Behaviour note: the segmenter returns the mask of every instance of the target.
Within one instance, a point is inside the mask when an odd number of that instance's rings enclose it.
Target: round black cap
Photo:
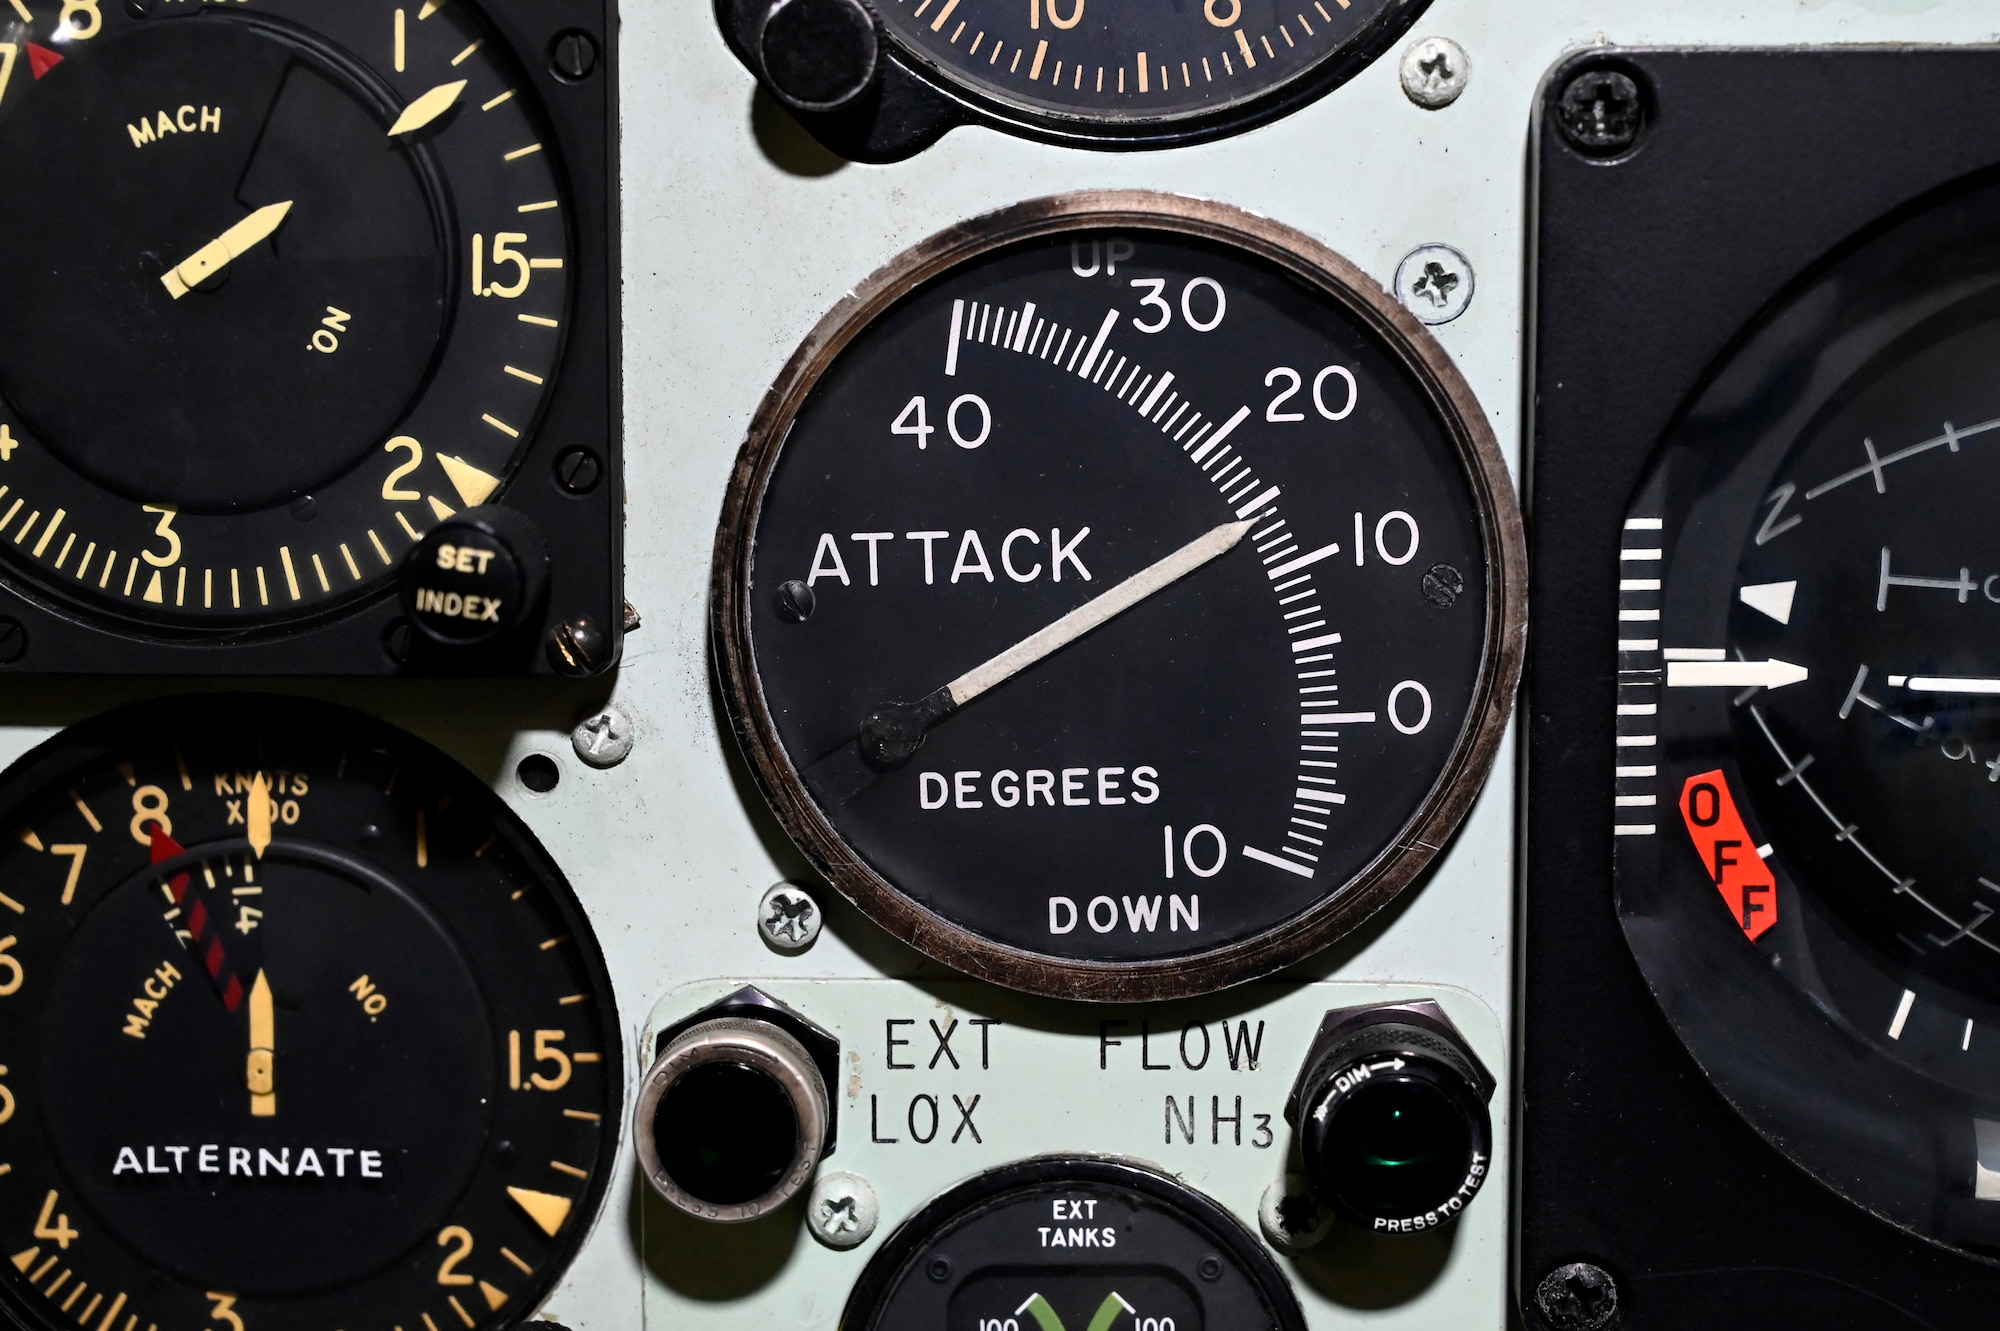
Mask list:
[[[740,1062],[722,1061],[699,1064],[685,1072],[664,1092],[653,1126],[663,1169],[682,1189],[699,1200],[720,1205],[749,1203],[772,1192],[786,1179],[798,1156],[801,1131],[798,1116],[785,1089],[766,1071]]]
[[[531,520],[511,509],[482,505],[443,519],[406,557],[401,576],[402,602],[417,632],[430,643],[447,649],[488,646],[510,637],[537,615],[548,584],[548,559],[543,540]]]
[[[859,96],[874,80],[878,55],[878,42],[872,17],[859,0],[778,0],[768,12],[759,39],[759,54],[769,86],[785,101],[808,110],[831,110]]]
[[[1306,1171],[1318,1194],[1341,1215],[1374,1233],[1399,1234],[1424,1233],[1454,1219],[1480,1190],[1491,1168],[1491,1120],[1483,1098],[1457,1061],[1424,1048],[1438,1037],[1384,1025],[1361,1042],[1347,1042],[1309,1076],[1301,1106],[1301,1146]]]

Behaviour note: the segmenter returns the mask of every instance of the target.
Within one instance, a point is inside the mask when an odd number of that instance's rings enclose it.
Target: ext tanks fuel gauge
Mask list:
[[[1304,1315],[1283,1276],[1265,1249],[1216,1203],[1164,1174],[1136,1164],[1106,1158],[1050,1156],[997,1169],[951,1190],[916,1214],[882,1245],[855,1286],[840,1324],[855,1331],[984,1331],[1011,1327],[1050,1331],[1304,1331]]]

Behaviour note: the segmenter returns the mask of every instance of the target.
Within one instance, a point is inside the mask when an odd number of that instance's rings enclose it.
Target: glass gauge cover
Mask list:
[[[0,239],[19,270],[0,290],[0,580],[28,601],[122,638],[210,646],[271,641],[385,599],[409,550],[452,513],[508,498],[575,359],[569,355],[580,257],[593,281],[601,261],[579,227],[560,135],[541,101],[542,71],[522,67],[511,43],[477,5],[297,0],[128,5],[117,0],[20,0],[0,14]],[[544,522],[563,555],[561,522]]]
[[[1305,1318],[1284,1277],[1263,1247],[1223,1207],[1174,1179],[1135,1163],[1095,1157],[1042,1157],[988,1172],[942,1195],[900,1226],[873,1256],[850,1297],[841,1325],[863,1331],[975,1328],[1012,1321],[1044,1328],[1173,1328],[1177,1331],[1303,1331]]]
[[[866,10],[848,0],[718,0],[718,17],[741,58],[834,150],[865,160],[893,160],[918,151],[956,123],[981,123],[1027,137],[1099,149],[1133,149],[1199,142],[1237,133],[1289,113],[1338,87],[1384,53],[1428,7],[1429,0],[1193,0],[1169,6],[1138,0],[870,0]],[[849,23],[878,27],[882,38],[853,33],[846,58],[829,54],[826,38]],[[804,59],[808,42],[816,44],[816,59]]]
[[[842,891],[896,935],[960,969],[1031,991],[1103,998],[1201,992],[1275,969],[1325,944],[1397,894],[1446,841],[1481,784],[1512,700],[1523,620],[1520,527],[1507,474],[1478,408],[1434,342],[1370,280],[1298,233],[1217,205],[1160,195],[1105,194],[1036,201],[944,233],[870,280],[808,339],[756,419],[730,491],[716,551],[713,630],[726,695],[755,772],[790,833]]]
[[[1054,127],[1066,120],[1079,133],[1091,127],[1107,135],[1175,126],[1184,136],[1192,125],[1229,118],[1241,123],[1246,108],[1264,103],[1266,117],[1343,82],[1416,20],[1426,6],[1391,0],[1212,0],[1164,7],[1139,0],[965,0],[876,0],[877,14],[894,41],[942,83]]]
[[[1989,368],[2000,351],[2000,188],[1987,183],[1928,201],[1835,254],[1743,338],[1685,410],[1626,519],[1620,566],[1617,892],[1625,934],[1672,1023],[1724,1095],[1777,1146],[1839,1193],[1920,1236],[1988,1257],[2000,1256],[2000,903],[2000,564],[1989,554],[2000,476],[2000,397]]]
[[[576,898],[529,832],[482,783],[424,744],[349,711],[297,701],[222,695],[129,707],[56,737],[0,779],[0,1257],[0,1303],[21,1327],[97,1331],[209,1325],[227,1331],[340,1325],[498,1327],[517,1322],[544,1298],[591,1227],[615,1158],[622,1103],[619,1030],[601,957]]]

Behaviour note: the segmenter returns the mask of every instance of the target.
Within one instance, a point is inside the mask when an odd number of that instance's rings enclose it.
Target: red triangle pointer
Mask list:
[[[64,60],[63,56],[46,47],[30,42],[27,47],[33,78],[38,81]]]

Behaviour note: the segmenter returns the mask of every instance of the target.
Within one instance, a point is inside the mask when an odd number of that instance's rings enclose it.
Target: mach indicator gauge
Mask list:
[[[214,649],[282,638],[389,598],[409,551],[456,512],[509,500],[570,370],[579,266],[599,274],[598,248],[579,228],[561,137],[541,104],[538,76],[467,0],[238,1],[227,5],[79,0],[22,0],[0,11],[0,240],[18,270],[0,289],[0,580],[31,604],[118,638]],[[24,669],[145,669],[144,648],[94,655],[31,621]],[[321,648],[302,653],[318,671],[364,669]],[[387,672],[378,625],[367,630],[370,669]],[[560,521],[541,519],[558,555],[569,553]],[[230,670],[214,650],[190,670]],[[527,490],[556,489],[540,467]],[[507,603],[509,622],[538,608]]]
[[[1443,845],[1479,789],[1512,700],[1523,621],[1520,525],[1506,472],[1476,405],[1436,344],[1370,280],[1301,235],[1219,205],[1148,194],[1089,194],[1028,203],[941,234],[869,281],[810,336],[756,418],[728,497],[715,564],[713,632],[727,699],[759,780],[789,831],[834,883],[886,928],[950,965],[1028,991],[1101,998],[1197,993],[1270,971],[1323,946],[1394,896]]]
[[[1008,1325],[1051,1331],[1304,1331],[1305,1319],[1283,1276],[1262,1246],[1222,1207],[1178,1181],[1137,1164],[1097,1157],[1044,1157],[994,1170],[952,1190],[909,1219],[881,1246],[857,1282],[840,1323],[857,1331],[919,1331]]]
[[[609,1178],[622,1102],[618,1028],[601,959],[575,898],[529,833],[479,781],[426,746],[354,714],[316,704],[222,695],[145,703],[59,736],[0,779],[0,1304],[23,1326],[86,1331],[332,1327],[470,1328],[509,1325],[535,1309],[585,1238]]]
[[[1994,495],[2000,487],[2000,397],[1990,371],[2000,343],[2000,194],[1991,186],[1950,196],[1849,248],[1741,344],[1688,409],[1625,523],[1621,565],[1617,877],[1622,920],[1641,965],[1694,1056],[1755,1127],[1838,1192],[1926,1237],[1991,1255],[2000,1253],[2000,853],[2000,563],[1993,559]]]
[[[1124,0],[717,0],[718,17],[738,56],[832,148],[867,161],[910,156],[955,124],[980,123],[1025,136],[1081,147],[1131,149],[1199,142],[1242,131],[1296,109],[1346,82],[1395,42],[1426,9],[1430,0],[1198,0],[1172,5]]]

